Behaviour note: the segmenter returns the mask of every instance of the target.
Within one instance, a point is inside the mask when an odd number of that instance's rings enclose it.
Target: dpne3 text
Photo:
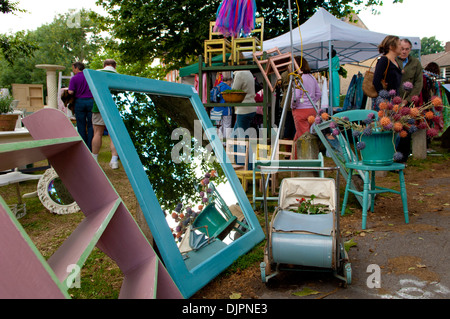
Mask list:
[[[208,314],[213,317],[216,312],[221,312],[226,311],[227,314],[239,315],[240,314],[266,314],[268,310],[267,308],[267,304],[251,304],[237,303],[235,304],[227,304],[225,309],[215,306],[211,305],[199,306],[191,304],[187,305],[188,306],[183,306],[182,311],[183,314]]]

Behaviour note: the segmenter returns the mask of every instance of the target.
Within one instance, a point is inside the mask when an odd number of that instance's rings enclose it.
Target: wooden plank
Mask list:
[[[51,270],[45,260],[8,207],[5,201],[0,196],[0,299],[13,299],[17,298],[24,299],[30,298],[33,299],[51,298],[52,299],[70,297],[65,293],[61,284]]]
[[[70,265],[77,265],[81,268],[89,255],[92,251],[122,200],[115,201],[98,210],[95,214],[91,214],[83,220],[69,237],[64,242],[56,252],[49,258],[48,263],[53,270],[60,281],[64,282],[69,274],[66,269]]]

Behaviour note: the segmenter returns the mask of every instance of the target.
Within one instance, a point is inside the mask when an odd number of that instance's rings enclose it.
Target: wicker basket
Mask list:
[[[222,93],[222,97],[223,97],[226,103],[241,103],[244,99],[247,93],[243,92],[230,92],[228,93]]]

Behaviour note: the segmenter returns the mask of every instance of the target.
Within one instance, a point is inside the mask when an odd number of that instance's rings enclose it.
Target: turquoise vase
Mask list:
[[[360,141],[365,142],[365,148],[361,150],[361,155],[363,164],[370,165],[389,165],[393,163],[393,159],[395,151],[395,147],[393,139],[393,131],[384,131],[382,132],[374,132],[370,135],[361,135]]]

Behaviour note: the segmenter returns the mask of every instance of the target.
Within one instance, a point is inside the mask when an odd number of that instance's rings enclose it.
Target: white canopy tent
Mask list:
[[[299,27],[292,30],[292,44],[291,41],[291,34],[288,32],[275,38],[264,41],[263,46],[264,50],[278,47],[282,53],[291,52],[295,55],[300,56],[303,50],[303,56],[308,62],[312,69],[320,69],[328,67],[330,65],[327,53],[333,48],[339,57],[341,64],[356,63],[370,59],[379,55],[377,47],[387,35],[382,33],[375,32],[364,29],[340,20],[335,17],[323,8],[319,8],[319,10],[308,20]],[[412,43],[412,50],[420,50],[421,46],[419,37],[406,37],[400,36],[400,38],[408,38]],[[332,84],[330,83],[330,91]],[[395,36],[395,29],[393,33]]]
[[[378,51],[377,47],[387,35],[382,33],[375,32],[361,28],[338,19],[323,8],[319,8],[319,10],[308,20],[300,26],[300,32],[298,27],[292,30],[292,43],[294,55],[300,55],[301,51],[301,47],[303,44],[303,55],[312,68],[318,69],[328,66],[328,61],[327,54],[331,46],[336,50],[342,64],[360,62],[374,57],[378,55]],[[290,31],[275,38],[264,41],[263,46],[265,50],[278,47],[282,53],[291,52],[291,46]],[[416,37],[408,37],[400,36],[400,38],[408,38],[412,43],[412,50],[421,50],[420,38]],[[395,29],[392,34],[395,34]]]

